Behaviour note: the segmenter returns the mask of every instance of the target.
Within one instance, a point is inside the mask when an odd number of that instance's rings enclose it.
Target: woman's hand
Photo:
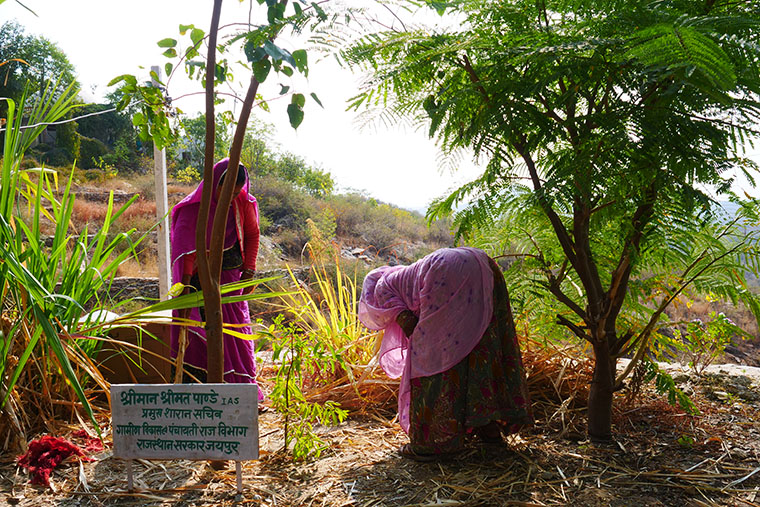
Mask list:
[[[255,270],[253,269],[244,269],[241,275],[240,281],[244,281],[249,280],[253,278],[255,274]],[[253,289],[253,286],[249,286],[242,289],[242,294],[246,294],[250,293]]]
[[[409,310],[404,310],[398,314],[396,318],[396,322],[400,325],[405,334],[410,338],[413,333],[415,328],[419,320],[415,314]]]

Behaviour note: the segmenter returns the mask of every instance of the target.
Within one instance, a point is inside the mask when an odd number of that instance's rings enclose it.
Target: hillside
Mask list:
[[[367,267],[385,263],[409,263],[438,248],[452,245],[452,239],[447,222],[439,221],[428,227],[425,218],[419,213],[406,210],[354,193],[315,197],[276,177],[266,176],[252,179],[253,193],[258,200],[260,213],[261,243],[258,266],[260,271],[283,268],[285,264],[298,265],[304,263],[304,246],[315,234],[339,246],[342,257],[359,261]],[[139,231],[149,230],[155,221],[155,203],[152,177],[146,175],[129,178],[106,178],[98,182],[90,181],[78,183],[74,189],[77,196],[75,211],[72,220],[76,229],[97,227],[104,218],[109,191],[114,190],[114,203],[124,203],[137,193],[139,199],[127,209],[114,232],[124,232],[134,227]],[[127,260],[119,271],[120,276],[143,277],[157,276],[155,240],[145,242],[138,259]],[[169,205],[174,205],[193,189],[195,185],[171,181],[168,187]]]

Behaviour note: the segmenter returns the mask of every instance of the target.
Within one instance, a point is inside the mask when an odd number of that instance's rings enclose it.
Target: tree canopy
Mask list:
[[[54,43],[42,36],[29,35],[25,33],[25,28],[15,21],[7,21],[0,28],[0,64],[5,64],[0,67],[0,96],[9,97],[18,103],[24,91],[24,87],[29,83],[31,93],[42,92],[49,81],[57,84],[57,92],[62,92],[72,83],[76,82],[75,69],[61,49]]]
[[[714,220],[714,195],[728,199],[736,173],[753,183],[758,165],[742,157],[742,148],[758,134],[760,79],[760,11],[753,1],[687,0],[642,2],[625,0],[461,1],[426,3],[457,18],[456,29],[431,33],[429,29],[386,30],[362,38],[343,54],[347,62],[371,73],[365,89],[351,104],[356,108],[379,104],[386,120],[411,116],[425,125],[447,153],[466,148],[489,162],[482,176],[431,206],[430,218],[453,213],[461,236],[499,224],[511,235],[496,242],[500,248],[516,249],[530,278],[522,289],[554,298],[555,321],[591,345],[597,361],[589,398],[589,433],[595,437],[610,437],[612,392],[621,385],[615,378],[616,359],[627,353],[645,354],[663,309],[690,284],[735,300],[743,298],[758,315],[757,303],[743,284],[747,259],[757,259],[756,238],[741,237],[727,224]]]

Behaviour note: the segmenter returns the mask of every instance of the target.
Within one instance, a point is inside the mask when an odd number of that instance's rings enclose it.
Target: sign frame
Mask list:
[[[258,459],[258,386],[254,384],[111,384],[111,401],[113,456],[127,461],[127,479],[129,491],[133,491],[132,459],[144,459],[234,460],[236,464],[237,486],[238,493],[242,493],[241,461]]]

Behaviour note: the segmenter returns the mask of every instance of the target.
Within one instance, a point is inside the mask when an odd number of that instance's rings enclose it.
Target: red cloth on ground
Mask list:
[[[83,428],[72,433],[71,436],[73,438],[82,439],[84,442],[84,452],[90,453],[103,451],[104,447],[103,443],[100,439],[95,437],[91,437]]]
[[[49,486],[49,479],[52,472],[62,461],[71,456],[77,456],[83,461],[92,461],[93,459],[86,456],[84,452],[81,448],[62,438],[47,435],[29,443],[27,452],[18,458],[18,465],[28,470],[32,476],[31,483]]]

